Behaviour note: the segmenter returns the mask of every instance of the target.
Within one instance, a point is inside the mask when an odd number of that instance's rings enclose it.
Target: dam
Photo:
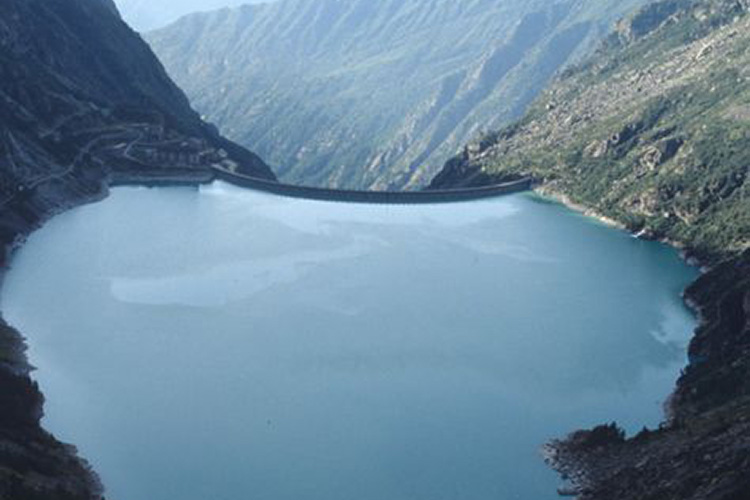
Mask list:
[[[485,186],[453,189],[400,191],[350,190],[305,186],[281,183],[241,174],[215,165],[213,169],[217,179],[239,186],[259,191],[287,197],[330,202],[358,203],[369,204],[425,204],[458,203],[516,193],[528,190],[532,187],[534,181],[530,178],[522,178],[514,181]]]

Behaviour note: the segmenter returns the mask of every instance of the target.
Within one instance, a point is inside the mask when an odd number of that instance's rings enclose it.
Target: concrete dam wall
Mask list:
[[[511,182],[487,186],[467,188],[442,190],[408,191],[381,191],[347,190],[291,185],[255,178],[220,168],[214,167],[216,178],[227,182],[236,185],[283,196],[324,201],[333,201],[353,203],[390,204],[416,204],[443,203],[467,201],[492,197],[529,190],[532,185],[532,178],[526,178]]]

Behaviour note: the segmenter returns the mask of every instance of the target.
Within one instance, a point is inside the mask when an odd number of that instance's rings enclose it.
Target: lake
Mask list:
[[[540,446],[573,430],[615,420],[631,432],[660,423],[663,403],[686,361],[686,346],[696,322],[679,295],[698,274],[665,245],[640,240],[529,193],[446,205],[357,205],[282,198],[218,183],[200,188],[117,188],[107,200],[59,215],[32,236],[15,257],[4,284],[1,306],[8,320],[29,338],[30,358],[47,401],[44,425],[63,441],[75,443],[100,474],[112,500],[554,500],[560,480],[541,460]]]

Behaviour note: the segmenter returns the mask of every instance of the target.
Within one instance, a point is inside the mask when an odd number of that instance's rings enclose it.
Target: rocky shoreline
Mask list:
[[[44,397],[32,376],[34,369],[27,360],[25,338],[0,317],[0,406],[3,410],[0,414],[0,500],[104,500],[104,488],[94,470],[86,460],[80,457],[75,446],[61,443],[40,425],[44,414]],[[57,205],[49,206],[45,212],[35,213],[33,218],[25,211],[12,212],[6,209],[0,211],[0,226],[7,227],[12,224],[18,232],[4,246],[5,263],[12,259],[12,254],[22,246],[29,234],[56,215],[78,206],[99,201],[107,197],[110,187],[125,185],[154,186],[195,186],[210,182],[215,178],[207,170],[170,176],[162,174],[151,177],[138,173],[129,177],[121,173],[102,182],[97,190],[59,198]],[[0,273],[0,288],[3,277]]]
[[[746,72],[750,43],[750,4],[745,0],[659,0],[623,19],[596,56],[560,76],[517,123],[485,136],[449,161],[430,187],[439,188],[473,185],[526,175],[538,179],[537,190],[583,212],[626,229],[638,237],[665,242],[679,249],[688,262],[701,267],[703,274],[684,293],[685,302],[697,312],[700,321],[688,351],[689,360],[665,406],[665,420],[658,430],[646,430],[629,438],[614,424],[579,432],[550,444],[544,449],[549,463],[569,480],[560,493],[588,500],[747,500],[750,496],[750,216],[747,148],[750,124],[740,111],[750,93],[750,73]]]
[[[553,183],[537,179],[534,183],[535,192],[605,224],[629,232],[635,236],[658,241],[678,249],[686,261],[701,268],[702,275],[684,291],[684,301],[697,315],[699,322],[688,351],[689,363],[683,370],[674,391],[664,403],[665,419],[658,429],[646,429],[630,438],[614,423],[575,432],[565,438],[544,445],[543,454],[548,465],[560,473],[567,484],[557,493],[583,500],[747,500],[750,496],[750,249],[736,256],[714,255],[694,251],[687,242],[678,242],[666,236],[653,233],[640,234],[624,220],[604,215],[594,208],[573,200],[568,194]],[[506,179],[504,175],[492,176],[475,171],[477,167],[463,162],[444,172],[436,187],[463,185]]]
[[[717,358],[717,349],[727,354],[742,338],[741,321],[730,325],[717,324],[717,318],[726,316],[716,309],[735,311],[737,305],[743,308],[745,335],[750,321],[750,280],[736,291],[744,294],[742,300],[726,303],[712,292],[722,288],[738,274],[750,274],[750,252],[737,261],[738,269],[729,264],[707,270],[686,292],[685,299],[699,314],[701,323],[690,349],[692,364],[686,368],[675,392],[668,402],[668,418],[659,429],[643,432],[628,440],[614,424],[574,433],[568,439],[552,442],[545,447],[547,462],[568,480],[571,488],[560,490],[561,494],[578,496],[582,500],[606,498],[670,500],[688,498],[740,500],[745,497],[735,496],[750,486],[738,473],[750,467],[750,441],[750,387],[745,387],[742,398],[729,395],[721,404],[712,404],[702,411],[703,398],[696,396],[694,389],[707,380],[714,380],[723,362],[708,362]],[[0,419],[0,450],[5,450],[6,455],[0,455],[0,463],[16,463],[25,459],[34,464],[51,463],[60,471],[58,476],[47,474],[42,482],[37,474],[18,468],[17,477],[35,478],[15,484],[0,482],[0,491],[22,488],[26,496],[31,491],[67,491],[63,499],[101,499],[102,491],[98,478],[86,462],[77,457],[75,448],[57,442],[38,425],[42,414],[43,397],[33,382],[20,335],[3,323],[2,328],[11,333],[13,357],[0,363],[0,383],[17,387],[14,398],[5,407],[15,407],[23,422],[15,428]],[[105,198],[109,185],[199,185],[212,180],[201,173],[192,176],[180,175],[171,179],[163,175],[150,179],[137,175],[130,178],[121,174],[116,181],[105,182],[96,196],[68,200],[64,206],[39,219],[39,224],[65,209]],[[728,328],[740,329],[726,336],[726,342],[718,343],[713,340],[716,330],[726,332]],[[554,192],[539,185],[536,192],[564,203],[565,197],[550,195]],[[700,491],[688,492],[687,475],[694,476]],[[591,216],[595,215],[579,204],[565,204],[571,208]],[[35,443],[32,449],[45,451],[37,457],[23,443]],[[704,476],[695,476],[697,464]],[[738,360],[742,361],[742,350],[736,350]],[[711,342],[703,342],[708,334]]]
[[[257,156],[221,137],[215,128],[203,122],[191,108],[184,94],[174,85],[145,42],[120,19],[112,0],[5,0],[0,3],[0,253],[0,267],[7,268],[10,256],[29,234],[53,216],[74,207],[106,198],[110,186],[125,184],[153,185],[174,184],[199,184],[214,179],[212,166],[221,165],[273,180],[273,173]],[[15,329],[0,321],[0,500],[103,500],[103,487],[89,465],[77,456],[75,448],[61,443],[41,427],[44,399],[32,377],[22,337]]]
[[[540,195],[612,227],[629,232],[634,236],[659,241],[678,249],[686,262],[701,268],[702,275],[684,291],[683,299],[700,319],[689,348],[689,364],[684,368],[674,391],[664,403],[665,419],[658,429],[646,429],[630,438],[614,423],[575,432],[564,439],[552,441],[543,447],[543,455],[548,465],[560,473],[567,485],[558,490],[559,495],[585,500],[745,500],[750,499],[750,250],[717,264],[721,257],[700,255],[687,244],[654,234],[640,234],[624,222],[602,214],[595,209],[574,201],[551,183],[536,181],[532,190]]]
[[[550,443],[545,450],[548,463],[562,474],[572,485],[568,493],[582,500],[611,498],[624,499],[683,500],[687,499],[746,500],[750,491],[750,352],[750,251],[737,258],[709,270],[687,289],[685,299],[699,311],[700,323],[689,349],[690,362],[677,383],[676,390],[665,405],[666,419],[659,429],[644,431],[629,439],[613,424],[574,433],[566,439]]]
[[[745,394],[702,409],[704,397],[694,395],[694,388],[715,379],[725,365],[727,353],[737,353],[730,366],[741,364],[750,376],[750,367],[745,364],[750,355],[735,347],[743,338],[742,322],[718,323],[719,318],[745,315],[744,336],[750,323],[750,279],[734,291],[745,298],[726,302],[723,298],[734,293],[713,294],[739,275],[750,275],[750,252],[733,263],[707,270],[686,292],[686,299],[699,313],[701,324],[689,350],[693,364],[687,367],[669,404],[668,418],[661,428],[626,439],[616,427],[606,426],[589,431],[580,431],[563,440],[550,443],[546,448],[547,462],[569,480],[571,488],[560,493],[576,495],[582,500],[605,498],[661,500],[691,498],[738,500],[749,485],[736,475],[750,467],[750,439],[750,387],[740,388]],[[0,477],[0,491],[22,491],[23,495],[8,497],[34,500],[33,492],[39,492],[38,499],[47,498],[50,491],[64,491],[63,499],[101,499],[102,488],[95,474],[86,462],[77,457],[75,448],[59,443],[40,427],[43,397],[31,378],[20,335],[3,323],[4,338],[11,338],[3,352],[12,353],[0,362],[0,385],[15,388],[3,408],[14,408],[18,419],[14,424],[0,419],[0,464],[44,464],[48,471],[45,475],[19,465],[12,477]],[[49,218],[67,209],[105,198],[110,185],[199,185],[213,180],[205,172],[183,173],[171,177],[163,173],[152,178],[138,174],[130,177],[122,173],[101,183],[98,190],[78,191],[79,195],[66,198],[16,236],[14,246]],[[535,191],[594,217],[595,213],[554,194],[554,190],[539,185]],[[687,493],[687,475],[694,477],[702,490]],[[713,340],[717,334],[726,338],[719,344]],[[695,476],[696,470],[704,471],[707,477]],[[706,492],[705,483],[713,484]],[[0,218],[10,215],[5,211]]]
[[[684,368],[674,391],[664,403],[665,419],[658,429],[646,429],[630,438],[614,423],[576,432],[564,439],[552,441],[542,448],[546,463],[561,474],[567,484],[557,492],[562,496],[576,497],[580,500],[616,499],[630,500],[745,500],[750,497],[750,360],[750,250],[719,265],[697,258],[687,245],[664,238],[648,235],[653,239],[678,249],[686,261],[702,268],[702,275],[684,291],[683,299],[700,320],[689,348],[689,364]],[[612,227],[629,231],[625,223],[600,214],[594,209],[572,201],[568,196],[551,185],[539,182],[533,190],[539,194]]]
[[[0,415],[0,461],[2,468],[0,475],[0,499],[47,500],[51,498],[63,500],[103,499],[103,488],[98,477],[89,464],[78,457],[76,448],[59,442],[42,428],[40,422],[43,412],[44,398],[37,385],[30,377],[31,368],[28,364],[23,351],[23,340],[19,333],[0,320],[0,335],[5,343],[11,343],[11,356],[6,355],[0,364],[0,401],[3,411]]]
[[[631,438],[615,423],[574,432],[566,438],[552,441],[543,447],[543,455],[548,465],[560,473],[566,484],[557,491],[559,495],[585,500],[745,500],[750,499],[750,250],[730,258],[701,254],[692,250],[688,244],[655,234],[641,235],[624,221],[603,215],[596,209],[577,202],[553,184],[537,180],[532,188],[536,193],[610,226],[629,232],[634,236],[659,241],[678,249],[686,262],[701,268],[702,275],[684,291],[683,299],[700,320],[688,349],[689,364],[683,369],[674,391],[664,403],[665,419],[658,429],[645,429]],[[444,173],[449,185],[457,181],[454,171]],[[470,167],[463,165],[463,174],[470,178]]]

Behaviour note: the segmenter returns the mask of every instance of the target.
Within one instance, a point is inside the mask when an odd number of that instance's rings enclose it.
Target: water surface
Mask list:
[[[525,500],[554,499],[559,480],[541,461],[539,446],[576,428],[616,420],[632,431],[660,422],[662,405],[682,365],[693,322],[678,294],[695,275],[670,248],[636,239],[528,194],[452,205],[416,206],[354,205],[287,199],[218,184],[203,189],[116,189],[108,200],[60,215],[32,237],[15,259],[3,291],[3,308],[9,320],[29,337],[31,362],[48,401],[45,425],[63,440],[76,443],[101,475],[112,500]]]

